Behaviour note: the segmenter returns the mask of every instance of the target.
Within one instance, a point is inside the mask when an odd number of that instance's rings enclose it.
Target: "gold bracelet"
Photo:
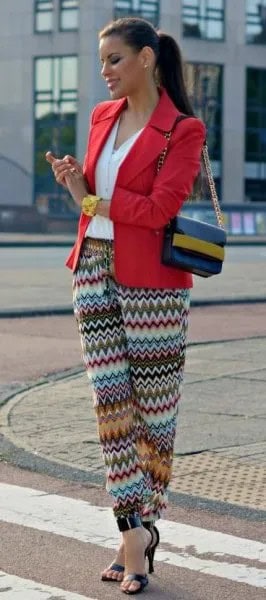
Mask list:
[[[96,213],[96,208],[98,203],[101,199],[101,197],[94,195],[86,195],[82,200],[81,206],[83,214],[87,216],[93,217]]]

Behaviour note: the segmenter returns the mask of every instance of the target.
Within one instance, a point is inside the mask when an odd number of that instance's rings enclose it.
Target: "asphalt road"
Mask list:
[[[15,269],[20,268],[27,269],[31,269],[39,268],[43,269],[52,268],[57,268],[61,269],[64,264],[65,259],[68,253],[68,249],[60,247],[49,247],[45,248],[41,247],[26,247],[18,248],[0,248],[1,258],[0,269]],[[230,264],[262,262],[266,262],[266,246],[229,246],[226,250],[226,261]]]
[[[0,316],[7,316],[7,312],[17,311],[21,314],[25,311],[33,308],[44,310],[50,308],[71,310],[71,284],[72,280],[71,273],[64,265],[65,259],[68,253],[68,248],[0,248],[0,273],[1,279]],[[226,258],[221,275],[207,279],[195,277],[192,295],[192,303],[229,303],[233,301],[266,301],[266,279],[265,275],[266,251],[266,246],[244,246],[240,247],[227,247]]]

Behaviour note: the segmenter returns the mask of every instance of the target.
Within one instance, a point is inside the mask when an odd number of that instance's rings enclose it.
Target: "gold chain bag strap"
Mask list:
[[[202,152],[201,160],[205,169],[213,206],[216,215],[217,225],[213,225],[187,217],[178,215],[166,226],[163,244],[162,261],[164,265],[180,269],[203,277],[207,277],[217,274],[221,272],[224,259],[224,247],[226,243],[226,233],[224,227],[224,221],[217,194],[214,181],[209,157],[207,144],[205,140]],[[159,157],[157,167],[158,174],[164,163],[174,128],[164,134],[167,141],[166,145]],[[182,120],[190,117],[183,115],[177,118],[174,127]]]

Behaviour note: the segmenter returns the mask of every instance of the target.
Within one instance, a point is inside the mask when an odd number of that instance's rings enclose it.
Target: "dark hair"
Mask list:
[[[112,22],[105,27],[99,34],[100,39],[114,35],[122,37],[125,43],[137,51],[140,51],[143,47],[147,46],[151,47],[154,52],[156,59],[156,67],[161,85],[165,88],[169,96],[177,108],[183,113],[189,115],[194,116],[193,110],[187,94],[184,78],[182,57],[180,49],[177,43],[172,36],[156,30],[151,23],[141,18],[127,17]]]

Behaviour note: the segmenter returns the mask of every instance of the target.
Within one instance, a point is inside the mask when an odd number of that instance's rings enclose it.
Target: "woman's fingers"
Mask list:
[[[69,155],[65,155],[63,159],[66,162],[71,164],[72,166],[78,164],[76,159],[73,156]]]
[[[66,155],[61,159],[57,158],[53,155],[51,151],[48,151],[45,156],[46,156],[46,160],[50,163],[53,172],[57,183],[67,187],[67,178],[73,176],[77,177],[77,175],[83,177],[83,172],[82,167],[75,158],[70,155]]]
[[[67,164],[60,160],[56,160],[52,165],[52,169],[56,180],[59,184],[63,182],[66,175],[70,172],[71,168],[71,166]]]
[[[69,169],[74,168],[78,171],[82,173],[82,167],[74,157],[70,155],[66,155],[61,159],[57,158],[53,155],[51,151],[48,151],[45,156],[46,156],[46,160],[52,165],[53,171],[57,170],[58,168],[65,167],[67,166]]]
[[[64,160],[58,159],[57,159],[53,161],[52,165],[52,169],[56,177],[59,175],[61,176],[62,173],[75,172],[73,171],[77,172],[82,173],[82,168],[81,170],[78,164],[73,165],[73,163],[69,163],[63,159]]]
[[[80,165],[78,161],[74,157],[70,155],[66,155],[63,159],[64,163],[65,163],[71,167],[69,168],[73,168],[77,171],[81,173],[83,173],[83,170],[82,165]]]
[[[49,151],[48,151],[45,156],[47,161],[51,164],[53,172],[54,172],[56,179],[62,170],[66,169],[66,165],[67,163],[62,159],[58,159]]]
[[[55,176],[55,179],[58,184],[62,184],[64,185],[66,183],[65,176],[61,175],[57,175],[59,176]]]
[[[63,171],[69,171],[72,167],[73,166],[69,165],[62,160],[57,159],[57,160],[54,161],[52,165],[52,168],[54,172],[59,173]]]
[[[66,162],[68,164],[78,172],[82,174],[83,174],[83,169],[81,164],[74,158],[72,156],[66,155],[64,158],[64,159]]]
[[[65,178],[71,174],[71,169],[59,169],[55,171],[54,172],[55,178],[58,183],[63,183],[61,182],[65,180]]]
[[[52,153],[53,152],[49,151],[47,152],[46,152],[45,156],[47,161],[52,165],[53,163],[56,159]]]

